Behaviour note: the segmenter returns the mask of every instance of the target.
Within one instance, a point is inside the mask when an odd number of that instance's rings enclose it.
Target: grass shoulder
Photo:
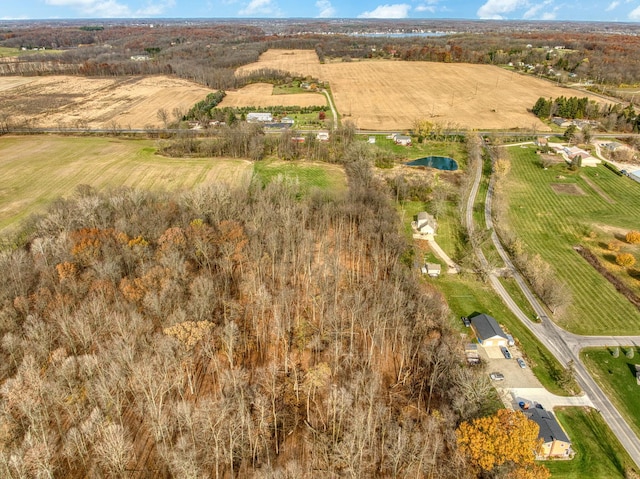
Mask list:
[[[615,357],[617,348],[593,348],[584,349],[581,353],[581,358],[593,377],[634,430],[636,434],[640,436],[640,389],[635,376],[636,366],[640,367],[640,350],[635,347],[617,349],[618,357]]]

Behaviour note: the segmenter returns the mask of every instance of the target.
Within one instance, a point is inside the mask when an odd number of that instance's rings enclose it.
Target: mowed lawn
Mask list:
[[[527,251],[538,254],[554,268],[556,275],[570,287],[572,294],[572,305],[564,316],[555,320],[563,327],[578,334],[595,335],[613,335],[640,334],[640,312],[634,307],[606,280],[573,249],[574,245],[585,244],[592,240],[590,236],[604,225],[625,230],[640,229],[640,185],[625,177],[619,177],[602,166],[595,168],[583,168],[578,172],[571,172],[565,165],[556,165],[545,170],[541,167],[533,148],[511,148],[511,173],[504,184],[509,203],[509,222],[526,245]],[[583,195],[558,194],[552,188],[552,184],[568,184],[578,186]],[[590,186],[584,178],[599,188],[599,193]]]
[[[252,174],[252,164],[247,160],[213,158],[195,159],[181,159],[161,157],[155,154],[156,148],[153,140],[137,140],[113,138],[45,136],[0,136],[0,232],[6,232],[8,228],[33,213],[44,211],[46,205],[56,198],[71,196],[78,185],[85,184],[101,189],[125,186],[163,190],[174,190],[191,188],[197,185],[220,181],[231,183],[238,182]]]
[[[619,348],[619,358],[614,358],[610,349],[606,348],[590,348],[582,351],[581,356],[590,373],[637,434],[640,435],[640,387],[637,383],[635,375],[636,365],[640,367],[640,350],[634,346],[632,359],[625,356],[629,348]]]
[[[556,408],[554,413],[572,441],[572,447],[576,453],[574,459],[567,461],[547,461],[543,463],[552,473],[552,478],[565,479],[624,479],[626,470],[634,468],[634,463],[609,428],[598,411],[590,408],[566,407],[568,408]]]
[[[279,177],[297,182],[303,192],[308,192],[314,189],[327,190],[334,192],[341,192],[346,191],[347,185],[346,175],[343,168],[338,166],[325,163],[319,163],[298,161],[294,162],[287,162],[276,160],[263,160],[265,161],[255,162],[253,170],[255,174],[265,185]]]

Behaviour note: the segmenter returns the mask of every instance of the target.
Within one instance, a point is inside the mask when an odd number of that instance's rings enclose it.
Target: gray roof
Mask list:
[[[497,336],[507,339],[507,336],[494,318],[483,313],[470,318],[472,324],[478,336],[481,341]]]
[[[570,443],[569,439],[557,421],[553,414],[548,411],[534,408],[527,411],[526,414],[528,417],[539,425],[540,429],[538,437],[543,439],[545,443],[551,442],[555,440]]]

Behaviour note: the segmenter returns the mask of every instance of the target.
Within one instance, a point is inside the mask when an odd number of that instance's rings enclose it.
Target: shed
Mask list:
[[[481,345],[485,347],[498,346],[507,346],[508,343],[507,336],[494,318],[486,314],[483,313],[470,318],[472,326]]]
[[[630,178],[638,182],[640,182],[640,170],[635,170],[637,171],[628,172],[627,175]]]
[[[404,146],[410,146],[412,141],[410,136],[402,135],[396,135],[394,139],[395,143],[396,144]]]
[[[571,453],[571,442],[553,414],[549,411],[537,408],[532,408],[525,412],[529,419],[537,423],[539,427],[539,432],[538,436],[543,442],[540,453],[537,455],[541,458],[568,457]]]
[[[441,271],[441,265],[436,263],[427,263],[425,264],[426,270],[426,274],[430,276],[431,277],[437,277],[440,275]]]

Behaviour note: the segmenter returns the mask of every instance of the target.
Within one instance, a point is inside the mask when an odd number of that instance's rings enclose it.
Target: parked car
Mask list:
[[[462,316],[461,319],[463,323],[466,327],[470,327],[471,326],[471,322],[469,318],[465,316]]]
[[[490,374],[490,378],[495,381],[500,381],[504,380],[504,376],[502,373],[498,372],[493,372],[491,373]]]
[[[524,369],[525,368],[527,367],[525,362],[522,358],[518,358],[517,361],[519,366]]]
[[[501,350],[503,354],[506,359],[511,359],[512,357],[511,353],[510,352],[507,347],[502,346],[501,349]]]

